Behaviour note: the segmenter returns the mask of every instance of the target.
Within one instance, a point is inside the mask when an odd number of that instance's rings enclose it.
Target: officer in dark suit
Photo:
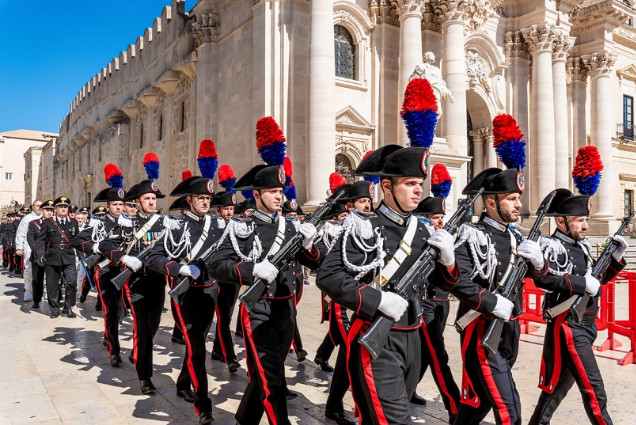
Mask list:
[[[79,233],[78,223],[68,217],[70,199],[62,195],[55,200],[55,216],[43,221],[41,231],[36,242],[38,252],[36,257],[45,268],[48,301],[51,309],[51,319],[60,316],[60,306],[59,299],[60,291],[64,289],[64,304],[62,312],[70,318],[77,317],[71,308],[75,305],[76,291],[76,273],[75,252],[73,248],[77,243],[77,237]]]
[[[31,308],[38,309],[43,295],[45,268],[41,258],[38,258],[37,253],[46,251],[42,246],[38,251],[37,245],[42,243],[40,236],[43,229],[43,224],[45,220],[50,219],[54,216],[55,205],[53,200],[47,200],[41,205],[42,216],[39,218],[30,222],[27,231],[27,242],[31,248],[31,255],[29,260],[32,264],[32,274],[33,304]]]

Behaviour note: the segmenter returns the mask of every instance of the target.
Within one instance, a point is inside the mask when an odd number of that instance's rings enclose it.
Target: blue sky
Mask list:
[[[0,131],[22,128],[57,132],[60,122],[67,112],[70,102],[81,86],[94,74],[135,40],[171,0],[67,0],[63,1],[43,0],[0,0]],[[186,6],[189,11],[197,0],[187,0]]]

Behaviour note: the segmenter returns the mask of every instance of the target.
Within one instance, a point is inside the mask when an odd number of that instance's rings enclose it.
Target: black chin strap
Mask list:
[[[393,183],[391,183],[391,188],[390,192],[395,204],[401,213],[405,215],[409,215],[410,213],[404,210],[401,206],[397,198],[396,197],[393,192]]]
[[[500,208],[499,199],[498,194],[495,194],[495,198],[496,210],[498,214],[503,223],[505,220],[503,216],[502,212]]]
[[[567,231],[567,235],[571,237],[573,239],[569,225],[569,224],[567,216],[562,217],[564,218],[565,226]]]

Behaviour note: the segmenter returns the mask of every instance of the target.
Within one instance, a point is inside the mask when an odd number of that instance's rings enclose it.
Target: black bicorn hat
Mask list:
[[[328,220],[338,216],[339,215],[348,211],[345,205],[342,203],[337,202],[332,205],[332,206],[325,215],[324,214],[323,220]]]
[[[174,188],[170,194],[170,196],[195,195],[212,195],[214,192],[213,184],[213,180],[205,177],[198,176],[194,176],[181,182]]]
[[[503,170],[496,168],[489,168],[482,171],[470,181],[462,191],[463,195],[470,195],[476,193],[483,188],[483,194],[523,193],[525,186],[525,177],[523,172],[514,168]]]
[[[554,191],[556,193],[545,215],[554,217],[561,216],[588,216],[590,212],[590,197],[586,195],[577,195],[565,188],[559,188]],[[547,195],[550,196],[552,192]]]
[[[283,167],[277,165],[269,166],[265,164],[260,164],[253,167],[236,181],[236,190],[253,190],[277,188],[284,188],[286,176]]]
[[[440,214],[445,214],[445,199],[440,197],[428,196],[420,202],[414,212],[416,214],[423,214],[427,215]]]
[[[109,187],[99,192],[94,199],[95,202],[106,202],[125,201],[126,194],[123,188],[123,177],[121,169],[115,164],[107,163],[104,168],[104,177]]]
[[[246,199],[243,201],[237,204],[235,210],[235,214],[242,214],[246,211],[251,209],[255,209],[256,207],[254,199],[250,198],[251,199]]]
[[[346,185],[345,194],[341,199],[340,197],[340,202],[353,201],[363,198],[372,198],[370,191],[370,183],[364,180],[360,180]]]
[[[41,206],[41,209],[54,209],[55,207],[55,202],[52,200],[47,200],[43,202]]]
[[[429,151],[427,148],[417,147],[402,147],[398,145],[386,145],[375,151],[362,161],[356,169],[355,174],[367,176],[392,177],[417,177],[426,178],[428,174],[427,170]]]
[[[215,193],[212,199],[211,206],[214,207],[219,208],[231,206],[236,206],[236,197],[233,191],[224,191]]]
[[[71,205],[71,202],[69,198],[65,196],[61,196],[57,198],[56,198],[54,202],[54,205],[57,206],[67,206],[67,207]]]
[[[186,195],[183,195],[174,200],[168,209],[171,210],[182,210],[189,209],[189,206],[187,202]]]
[[[282,210],[283,214],[295,213],[298,215],[305,215],[304,211],[302,209],[298,204],[295,199],[285,201],[282,206]]]
[[[153,152],[148,152],[144,154],[143,163],[145,171],[148,178],[132,186],[127,192],[125,200],[127,202],[133,201],[145,194],[150,193],[154,193],[158,199],[166,197],[161,192],[156,182],[159,177],[160,162],[157,154]]]
[[[105,215],[107,212],[107,211],[106,207],[102,206],[98,206],[93,209],[92,214],[93,215],[97,216],[101,215]]]

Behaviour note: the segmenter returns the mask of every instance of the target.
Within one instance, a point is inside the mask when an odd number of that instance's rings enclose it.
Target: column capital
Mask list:
[[[434,13],[438,20],[442,23],[446,23],[459,22],[463,23],[468,31],[475,31],[479,29],[495,11],[495,1],[487,0],[437,0],[431,2]]]
[[[469,133],[469,134],[473,139],[474,142],[478,141],[482,143],[489,141],[491,134],[491,129],[488,127],[482,127],[484,128],[480,128],[472,129]]]
[[[211,11],[207,11],[195,15],[195,19],[192,24],[191,29],[194,40],[197,47],[203,44],[214,42],[218,37],[220,23],[220,19],[218,13]]]
[[[506,58],[509,63],[511,59],[515,58],[519,58],[528,59],[529,55],[528,48],[521,31],[508,31],[505,35],[505,46]]]
[[[566,34],[565,32],[556,30],[555,33],[553,43],[553,51],[552,53],[554,62],[565,62],[567,59],[570,50],[574,44],[576,37],[572,37]]]
[[[578,57],[568,57],[566,68],[568,73],[568,76],[571,82],[586,82],[588,77],[590,68],[588,64],[586,64],[582,58]]]
[[[407,18],[412,17],[417,17],[421,19],[423,15],[424,0],[391,0],[391,4],[396,11],[399,17],[400,21]]]
[[[581,59],[589,66],[590,71],[590,75],[594,78],[595,77],[605,76],[610,74],[614,70],[614,66],[617,58],[614,54],[607,52],[601,52],[589,56],[585,56]]]
[[[551,25],[533,25],[521,30],[523,37],[527,44],[529,50],[533,55],[538,53],[547,52],[553,52],[555,41],[560,36],[561,32],[557,30]]]
[[[397,13],[391,4],[391,0],[369,0],[369,14],[374,24],[385,24],[398,25],[399,23],[398,16],[395,14]]]

